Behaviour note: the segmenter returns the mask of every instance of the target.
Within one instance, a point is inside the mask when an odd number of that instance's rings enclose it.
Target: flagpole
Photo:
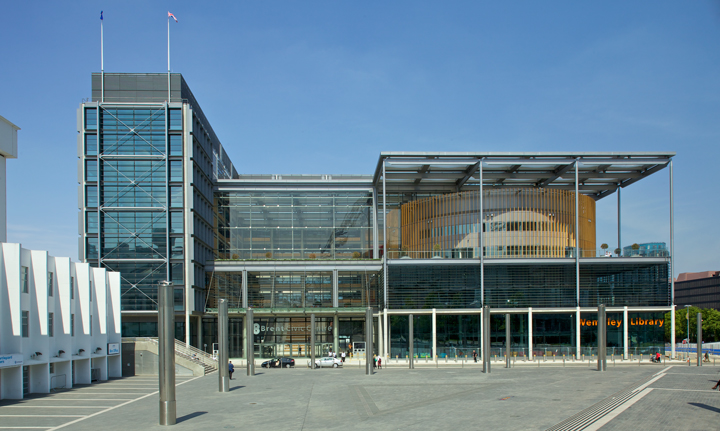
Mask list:
[[[104,45],[103,24],[103,19],[102,10],[101,13],[101,103],[104,103]]]
[[[169,20],[170,16],[168,14],[167,20],[167,24],[168,50],[168,103],[170,103],[171,90],[170,85],[170,27]]]

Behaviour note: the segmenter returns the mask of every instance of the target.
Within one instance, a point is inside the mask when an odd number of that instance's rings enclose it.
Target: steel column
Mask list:
[[[621,231],[621,188],[618,183],[617,196],[617,226],[618,244],[617,248],[620,249],[620,253],[618,254],[618,258],[622,254]]]
[[[480,190],[479,205],[480,222],[479,231],[480,275],[481,306],[485,304],[484,287],[484,212],[483,202],[484,198],[483,193],[483,163],[481,158],[478,169],[479,175],[479,186]]]
[[[529,330],[528,345],[528,359],[532,360],[533,358],[533,314],[532,307],[529,307],[528,312],[528,326]]]
[[[383,160],[383,194],[382,198],[383,208],[383,293],[384,305],[387,306],[388,302],[388,270],[387,261],[388,257],[387,242],[387,222],[386,199],[386,171],[385,160]]]
[[[316,355],[316,322],[315,315],[313,312],[311,315],[311,339],[310,348],[311,356],[310,354],[311,362],[311,369],[315,369]]]
[[[483,312],[482,316],[483,320],[483,347],[482,351],[483,363],[483,372],[490,373],[491,369],[490,356],[490,328],[491,324],[490,313],[490,307],[486,305],[483,308]]]
[[[218,351],[219,349],[218,362],[219,392],[229,392],[229,369],[228,365],[229,359],[228,344],[229,344],[228,321],[228,304],[227,299],[220,299],[218,306]]]
[[[672,306],[671,317],[671,359],[675,359],[676,357],[676,349],[675,345],[676,341],[676,333],[675,335],[676,328],[675,309],[675,305]]]
[[[438,355],[437,354],[437,331],[436,316],[437,318],[436,310],[434,307],[432,310],[432,357],[436,359]]]
[[[408,358],[409,368],[414,370],[414,325],[413,327],[414,322],[413,315],[411,314],[408,316],[409,320],[409,325],[408,348],[408,353],[409,351]]]
[[[173,283],[168,281],[161,281],[158,286],[159,300],[158,317],[159,329],[158,333],[159,365],[159,425],[172,425],[176,424],[175,368],[175,340],[174,335],[175,327]]]
[[[338,356],[339,354],[339,318],[337,314],[336,313],[333,317],[333,352],[335,352]]]
[[[629,327],[628,320],[628,307],[624,305],[623,316],[623,357],[625,360],[629,359],[629,346],[628,325]]]
[[[373,329],[372,314],[372,310],[369,306],[366,310],[365,323],[366,349],[366,375],[373,375]]]
[[[252,308],[247,308],[245,318],[246,322],[246,356],[247,376],[255,376],[255,369],[254,342],[254,314]]]
[[[511,315],[507,313],[505,317],[506,335],[506,368],[511,368],[511,344],[512,340],[511,335]]]
[[[581,327],[580,323],[581,313],[579,305],[576,309],[576,358],[580,359],[581,351]]]
[[[699,311],[697,314],[697,341],[696,345],[697,357],[697,365],[698,367],[702,366],[702,316]]]
[[[605,305],[600,304],[598,307],[597,318],[598,322],[597,345],[598,356],[597,363],[597,371],[606,371],[606,348],[607,344],[606,340],[607,332],[606,328],[607,322],[606,310]]]
[[[577,307],[580,307],[580,285],[579,262],[579,255],[580,251],[579,244],[579,181],[578,177],[579,171],[579,163],[577,159],[575,162],[575,226],[574,230],[575,238],[575,258],[576,280],[576,303]]]

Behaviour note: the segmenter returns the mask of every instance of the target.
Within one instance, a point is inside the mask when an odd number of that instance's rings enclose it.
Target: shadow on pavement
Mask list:
[[[718,413],[720,413],[720,409],[702,403],[698,403],[690,402],[692,403],[687,403],[689,404],[698,407],[708,410]]]
[[[208,413],[209,412],[203,411],[199,411],[201,412],[196,412],[180,417],[176,419],[176,423],[180,423]]]
[[[237,387],[230,388],[229,392],[230,390],[230,392],[246,387],[244,386],[235,386]]]

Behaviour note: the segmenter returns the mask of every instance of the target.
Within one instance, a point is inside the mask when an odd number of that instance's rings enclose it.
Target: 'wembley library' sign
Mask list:
[[[23,364],[23,354],[10,354],[8,355],[0,355],[0,368],[21,365]]]
[[[652,319],[634,318],[630,318],[629,321],[631,326],[655,326],[662,327],[665,319]],[[607,325],[613,327],[621,327],[623,322],[619,319],[613,319],[607,318]],[[597,320],[580,319],[581,326],[597,326]]]

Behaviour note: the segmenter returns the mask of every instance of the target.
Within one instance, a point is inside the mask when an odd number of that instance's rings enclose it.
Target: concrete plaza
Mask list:
[[[720,367],[704,366],[642,364],[609,366],[606,373],[597,372],[589,364],[570,366],[544,364],[506,369],[496,362],[490,374],[482,373],[480,365],[423,367],[412,370],[394,365],[368,376],[356,365],[338,369],[257,369],[257,376],[249,377],[238,367],[229,393],[218,393],[217,373],[203,377],[178,379],[177,396],[178,423],[172,429],[261,429],[265,430],[340,429],[511,429],[515,430],[616,429],[716,429],[720,410],[720,392],[709,390],[720,377]],[[158,425],[157,376],[136,376],[17,401],[0,402],[0,429],[17,428],[90,430],[167,429]]]

